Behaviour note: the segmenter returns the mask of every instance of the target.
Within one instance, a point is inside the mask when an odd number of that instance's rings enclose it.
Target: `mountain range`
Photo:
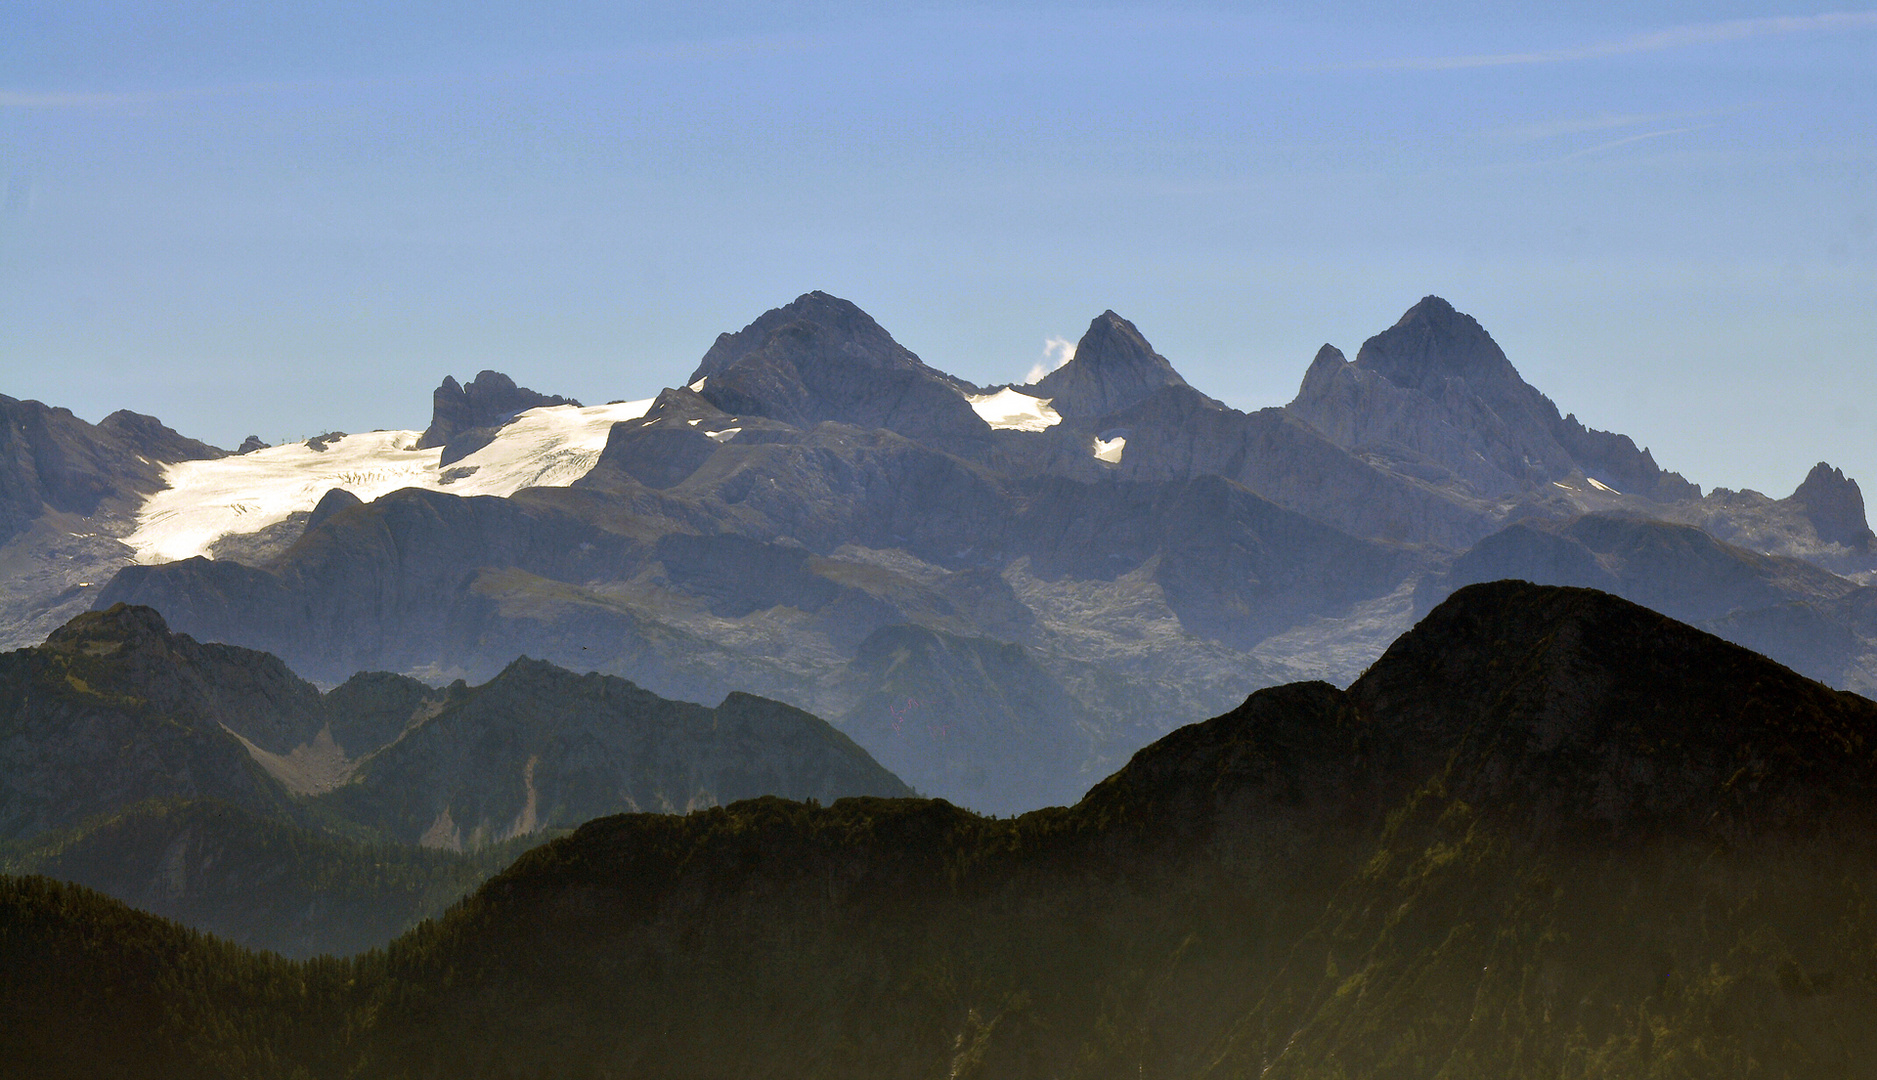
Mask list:
[[[679,812],[763,795],[832,801],[854,795],[907,796],[913,792],[846,737],[819,719],[775,701],[734,693],[715,708],[663,699],[615,676],[580,674],[522,657],[480,687],[458,682],[439,689],[400,674],[362,673],[323,695],[272,655],[175,634],[152,609],[120,605],[79,615],[40,646],[0,655],[0,857],[8,867],[77,881],[241,942],[291,954],[350,952],[380,944],[420,917],[437,913],[526,847],[599,816],[626,811]]]
[[[1499,581],[1456,589],[1346,690],[1315,681],[1262,689],[1231,711],[1159,738],[1072,805],[989,819],[938,800],[850,798],[825,806],[768,797],[689,813],[606,816],[532,850],[442,917],[361,958],[293,963],[245,952],[45,878],[0,879],[0,1053],[32,1075],[337,1076],[1318,1077],[1876,1076],[1877,922],[1867,898],[1877,889],[1877,703],[1812,681],[1745,649],[1602,591]]]
[[[519,655],[623,677],[666,697],[707,702],[750,691],[829,718],[919,791],[1001,814],[1069,800],[1159,733],[1229,708],[1254,689],[1306,677],[1347,684],[1454,587],[1507,576],[1607,589],[1701,626],[1843,689],[1877,687],[1877,625],[1869,599],[1877,558],[1857,482],[1821,463],[1787,499],[1695,486],[1623,435],[1590,429],[1526,383],[1480,323],[1428,296],[1348,358],[1325,345],[1289,405],[1242,413],[1192,387],[1133,324],[1110,310],[1093,320],[1069,361],[1031,385],[979,387],[927,364],[849,301],[812,292],[717,340],[682,384],[645,399],[587,408],[490,372],[439,387],[427,430],[341,435],[225,456],[141,419],[143,472],[87,466],[102,496],[86,511],[53,480],[10,485],[8,519],[23,522],[0,558],[17,570],[0,625],[28,645],[86,606],[149,605],[190,636],[268,651],[320,685],[336,686],[364,669],[402,672],[434,684],[494,678]],[[118,462],[127,422],[115,417],[94,429],[70,417],[56,430],[90,462]],[[22,427],[14,470],[26,477],[38,438]]]

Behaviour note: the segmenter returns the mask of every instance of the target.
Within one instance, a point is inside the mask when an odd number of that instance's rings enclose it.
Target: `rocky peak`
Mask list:
[[[508,375],[484,369],[466,387],[447,375],[433,395],[433,420],[418,442],[418,448],[444,447],[443,463],[448,464],[487,444],[495,432],[521,412],[538,407],[580,404],[571,398],[544,394],[518,386]]]
[[[803,428],[830,421],[872,428],[884,428],[933,447],[970,456],[982,455],[990,443],[990,429],[964,399],[975,387],[926,365],[853,303],[818,291],[766,313],[737,333],[721,335],[688,380],[706,402],[732,415],[765,417]]]
[[[1357,354],[1356,366],[1376,372],[1397,385],[1412,389],[1434,390],[1446,378],[1461,378],[1478,390],[1495,385],[1525,385],[1503,352],[1476,319],[1458,311],[1441,297],[1429,295],[1406,311],[1396,324],[1365,342]]]
[[[1347,376],[1350,365],[1341,350],[1326,342],[1319,349],[1307,369],[1298,394],[1298,401],[1318,397]]]
[[[76,652],[94,656],[104,656],[145,650],[154,646],[166,646],[172,636],[166,622],[157,610],[148,606],[119,603],[107,609],[81,613],[48,636],[45,647],[55,651]]]
[[[690,385],[712,376],[722,376],[728,369],[751,354],[780,348],[795,356],[814,351],[874,369],[930,370],[917,356],[893,339],[874,319],[852,302],[818,290],[801,295],[790,304],[768,311],[739,332],[721,334],[687,381]]]
[[[1034,385],[1036,395],[1050,399],[1052,408],[1065,417],[1100,417],[1118,412],[1142,401],[1161,388],[1188,385],[1165,358],[1156,352],[1132,323],[1109,309],[1093,320],[1078,343],[1072,359]]]
[[[1860,551],[1870,550],[1877,541],[1867,522],[1865,507],[1858,484],[1838,469],[1820,461],[1811,471],[1787,501],[1798,505],[1815,528],[1820,542],[1839,543]]]

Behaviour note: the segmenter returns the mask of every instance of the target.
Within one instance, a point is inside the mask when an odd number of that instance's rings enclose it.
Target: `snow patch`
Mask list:
[[[734,426],[722,429],[718,431],[706,432],[707,437],[719,443],[726,443],[731,440],[741,431],[741,427]]]
[[[964,395],[976,413],[994,429],[1002,429],[1039,432],[1060,423],[1061,417],[1050,405],[1050,399],[1036,397],[1008,387],[991,394],[979,395]]]
[[[1606,485],[1591,477],[1587,477],[1587,481],[1593,488],[1607,493],[1620,495],[1621,494],[1618,490]]]
[[[159,563],[207,555],[210,547],[226,535],[256,531],[300,512],[310,512],[330,489],[341,487],[367,502],[408,486],[462,495],[508,495],[527,487],[567,487],[595,465],[614,423],[643,417],[654,399],[591,407],[555,406],[527,410],[503,428],[492,442],[445,469],[440,468],[441,448],[416,449],[421,431],[381,431],[340,437],[316,452],[301,441],[214,460],[182,462],[165,468],[167,488],[152,495],[139,510],[137,528],[126,540],[139,563]]]
[[[1126,441],[1124,437],[1118,436],[1112,439],[1105,440],[1098,438],[1093,439],[1093,455],[1096,459],[1113,464],[1120,464]]]

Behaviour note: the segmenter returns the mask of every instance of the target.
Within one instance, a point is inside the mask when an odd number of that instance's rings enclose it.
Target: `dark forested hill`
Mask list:
[[[312,1076],[1333,1077],[1877,1076],[1877,914],[1877,703],[1823,687],[1746,650],[1603,593],[1502,582],[1457,590],[1347,691],[1312,682],[1259,691],[1235,711],[1162,738],[1072,806],[996,820],[923,799],[845,799],[828,806],[766,798],[679,816],[611,816],[533,850],[447,915],[348,967],[282,967],[185,941],[133,963],[122,958],[157,932],[126,913],[14,880],[0,933],[97,942],[41,979],[81,1017],[86,964],[142,995],[153,985],[184,985],[125,1044],[154,1047],[166,1018],[187,1015],[213,1033],[174,1051],[191,1063],[273,1056],[281,1075],[302,1064]]]

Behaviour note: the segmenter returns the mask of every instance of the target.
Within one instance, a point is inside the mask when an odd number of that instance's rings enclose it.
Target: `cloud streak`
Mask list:
[[[1703,124],[1641,133],[1628,136],[1581,149],[1569,154],[1557,160],[1566,161],[1596,154],[1629,144],[1667,136],[1705,130],[1718,125],[1712,124]]]
[[[1816,15],[1768,17],[1686,25],[1573,48],[1508,53],[1390,59],[1335,65],[1336,70],[1409,71],[1434,71],[1573,62],[1802,33],[1834,33],[1877,30],[1877,11],[1824,13]]]

